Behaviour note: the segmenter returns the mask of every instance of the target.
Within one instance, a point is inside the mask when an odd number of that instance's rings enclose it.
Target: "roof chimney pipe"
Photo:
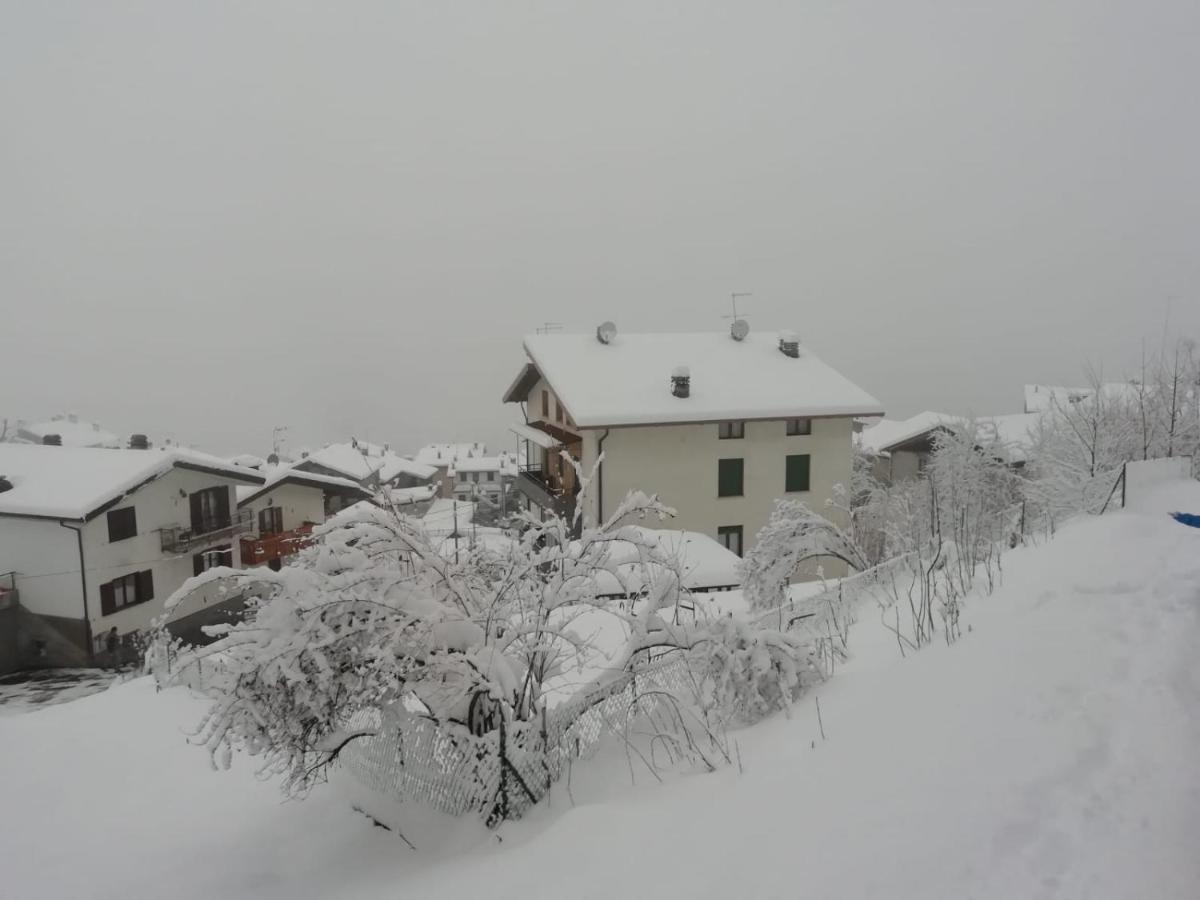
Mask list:
[[[143,434],[131,434],[128,445],[129,449],[133,449],[144,450],[149,449],[149,443],[147,435]]]
[[[789,331],[784,331],[779,333],[779,350],[786,356],[793,358],[799,358],[799,339],[795,332]]]
[[[690,395],[690,369],[686,366],[679,366],[674,369],[671,374],[672,392],[673,395],[680,398],[688,398]]]

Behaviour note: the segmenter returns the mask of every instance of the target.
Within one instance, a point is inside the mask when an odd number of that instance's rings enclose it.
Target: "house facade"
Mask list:
[[[248,514],[248,531],[240,537],[240,561],[244,567],[264,565],[277,570],[293,555],[308,544],[314,527],[325,522],[325,508],[332,506],[342,508],[372,496],[370,492],[350,480],[285,469],[265,469],[266,482],[261,485],[238,486],[238,510]]]
[[[580,465],[585,476],[596,470],[582,517],[593,522],[607,518],[631,489],[655,494],[678,514],[667,526],[707,534],[738,555],[746,553],[780,498],[796,498],[823,512],[836,484],[850,482],[854,417],[883,414],[880,403],[816,357],[792,335],[749,334],[735,330],[732,334],[616,335],[611,330],[598,336],[559,334],[535,335],[524,340],[528,361],[503,398],[522,405],[526,421],[513,429],[527,447],[516,484],[528,508],[571,514],[580,494],[577,475],[563,452]]]
[[[113,627],[124,641],[147,629],[164,613],[164,601],[192,575],[216,565],[240,565],[239,535],[248,528],[248,516],[239,515],[234,492],[236,485],[262,482],[260,475],[213,458],[182,451],[91,449],[0,444],[0,567],[13,587],[2,614],[5,627],[17,635],[8,658],[0,661],[7,668],[60,665],[89,665],[105,647],[106,636]],[[241,600],[199,591],[173,611],[172,622],[184,629],[219,620]]]

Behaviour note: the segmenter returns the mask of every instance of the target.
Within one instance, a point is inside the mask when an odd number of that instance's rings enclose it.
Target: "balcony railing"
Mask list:
[[[285,532],[240,538],[241,560],[243,566],[254,566],[266,564],[293,555],[301,549],[311,544],[311,536],[314,526],[312,522],[307,522],[296,528]]]
[[[213,544],[225,538],[248,531],[252,525],[251,511],[246,509],[229,518],[202,521],[197,527],[171,526],[160,529],[162,551],[166,553],[184,553]]]
[[[573,517],[575,506],[575,498],[563,492],[558,485],[553,484],[554,479],[549,483],[544,479],[540,467],[523,467],[516,481],[517,489],[538,506],[569,520]]]

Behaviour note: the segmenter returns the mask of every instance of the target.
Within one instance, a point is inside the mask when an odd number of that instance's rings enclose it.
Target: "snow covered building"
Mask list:
[[[88,665],[112,628],[126,638],[146,629],[163,612],[165,600],[191,575],[217,565],[239,565],[238,535],[249,528],[249,513],[240,514],[233,492],[238,484],[262,484],[263,476],[213,457],[184,450],[124,450],[7,444],[0,445],[0,572],[6,572],[5,608],[0,611],[0,667]],[[181,629],[217,619],[241,600],[199,593],[174,614]]]
[[[15,442],[38,444],[50,444],[69,447],[93,447],[116,448],[122,446],[120,438],[96,424],[82,420],[75,414],[54,416],[51,420],[34,423],[22,423],[18,425],[15,434]]]
[[[479,442],[430,443],[419,449],[413,458],[416,462],[433,467],[436,471],[433,481],[438,485],[437,497],[470,500],[470,472],[480,473],[486,470],[477,466],[475,461],[488,458],[486,444]],[[464,466],[464,472],[468,477],[462,480],[458,476],[458,465]]]
[[[372,493],[354,481],[289,468],[267,466],[261,472],[266,482],[258,485],[239,485],[236,489],[238,511],[249,512],[248,532],[240,537],[240,559],[243,566],[267,565],[274,569],[280,568],[285,559],[307,545],[313,528],[325,521],[327,507],[342,508],[372,497]]]
[[[611,512],[630,489],[655,493],[679,515],[667,526],[706,534],[739,555],[749,548],[779,498],[798,498],[821,510],[836,484],[850,482],[854,417],[883,415],[881,403],[815,356],[792,333],[751,334],[739,322],[729,334],[618,334],[604,327],[594,335],[551,333],[525,337],[524,348],[529,359],[503,396],[506,402],[522,404],[526,422],[513,428],[527,449],[515,484],[529,507],[571,513],[579,490],[574,470],[559,457],[563,448],[588,471],[604,455],[584,516],[598,521]]]
[[[306,454],[291,466],[294,470],[350,480],[370,491],[382,488],[417,488],[432,484],[437,471],[433,466],[405,458],[392,451],[388,445],[379,445],[353,439],[348,443],[331,444],[317,451]],[[342,508],[339,500],[332,498],[333,502],[326,509],[326,514],[331,514]]]
[[[873,475],[883,483],[894,483],[921,476],[933,454],[937,433],[950,430],[968,421],[967,417],[925,410],[905,420],[884,419],[862,430],[857,439],[861,450],[873,458]],[[1001,446],[1007,461],[1016,469],[1024,466],[1032,449],[1042,412],[1030,412],[974,418],[982,436]]]

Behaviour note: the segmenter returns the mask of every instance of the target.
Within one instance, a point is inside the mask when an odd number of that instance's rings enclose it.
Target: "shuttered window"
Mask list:
[[[744,460],[740,458],[734,459],[719,459],[718,464],[718,497],[743,496],[744,466]]]
[[[125,575],[100,585],[101,607],[101,615],[110,615],[124,608],[152,600],[154,596],[153,574],[150,569]]]
[[[131,506],[109,511],[107,515],[107,521],[109,541],[114,542],[137,536],[137,529],[135,507]]]
[[[197,554],[193,555],[193,574],[198,575],[209,569],[221,566],[232,567],[233,563],[231,545],[225,545]]]
[[[729,421],[719,423],[719,439],[743,439],[745,424],[743,421]]]
[[[731,526],[719,526],[717,529],[718,541],[727,549],[739,556],[743,555],[743,526],[739,525]]]
[[[812,431],[812,420],[807,418],[794,418],[787,420],[787,435],[792,436],[811,435]]]
[[[258,515],[259,525],[259,532],[264,535],[277,534],[283,531],[282,516],[282,507],[268,507],[261,510]]]
[[[190,495],[191,526],[193,534],[202,534],[228,527],[231,523],[230,516],[229,489],[224,486],[202,489]]]
[[[786,492],[807,492],[810,488],[810,455],[806,454],[787,455],[786,464],[785,488]]]

